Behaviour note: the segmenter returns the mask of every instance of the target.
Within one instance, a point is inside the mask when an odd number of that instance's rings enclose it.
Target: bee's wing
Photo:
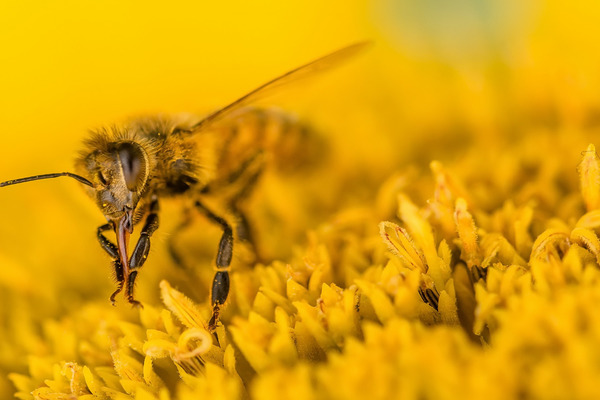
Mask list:
[[[226,106],[210,114],[189,129],[189,133],[196,133],[220,120],[234,111],[250,103],[267,94],[273,90],[301,79],[318,72],[324,71],[340,64],[363,50],[372,43],[367,41],[353,44],[338,50],[292,70],[260,86]]]

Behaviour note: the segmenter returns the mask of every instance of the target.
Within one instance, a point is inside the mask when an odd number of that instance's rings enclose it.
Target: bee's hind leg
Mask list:
[[[218,216],[204,206],[200,201],[196,201],[195,206],[207,216],[212,221],[220,225],[223,230],[222,236],[220,240],[216,261],[216,272],[213,279],[211,294],[212,315],[207,329],[212,332],[216,329],[219,319],[221,308],[227,299],[229,293],[230,285],[229,270],[232,258],[233,250],[233,231],[231,225],[224,219]]]

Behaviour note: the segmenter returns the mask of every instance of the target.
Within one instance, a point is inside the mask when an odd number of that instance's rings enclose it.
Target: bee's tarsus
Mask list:
[[[219,321],[220,309],[219,305],[214,305],[213,308],[211,319],[209,320],[208,329],[209,332],[213,332],[215,331]]]
[[[143,309],[144,308],[142,303],[132,298],[130,299],[128,299],[128,301],[134,309],[135,308],[139,308]]]
[[[115,306],[116,306],[116,301],[115,299],[117,294],[118,294],[122,291],[123,287],[123,285],[122,280],[119,284],[118,288],[111,294],[110,299],[112,305]]]

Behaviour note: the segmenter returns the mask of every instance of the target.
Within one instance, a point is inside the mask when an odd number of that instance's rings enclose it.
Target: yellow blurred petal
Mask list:
[[[14,373],[10,373],[8,377],[17,389],[19,396],[27,398],[30,392],[37,386],[35,381],[29,376]]]
[[[475,340],[475,336],[473,331],[475,315],[475,309],[477,305],[473,286],[467,266],[463,263],[458,263],[455,267],[453,274],[453,280],[455,288],[457,315],[461,325],[472,340]]]
[[[130,395],[135,396],[137,392],[147,390],[146,382],[135,380],[126,379],[122,379],[121,378],[120,383],[126,393]]]
[[[445,266],[445,268],[450,270],[451,269],[452,261],[452,252],[446,240],[442,240],[439,245],[438,248],[438,253],[439,257],[443,262]]]
[[[274,312],[275,308],[275,303],[267,296],[261,291],[257,293],[257,294],[254,300],[253,307],[253,312],[258,314],[267,319],[273,319]]]
[[[576,281],[580,281],[582,278],[584,267],[581,254],[582,250],[578,245],[574,245],[569,248],[563,259],[564,272],[567,277]]]
[[[498,234],[486,234],[481,241],[481,246],[484,256],[482,263],[482,268],[487,268],[497,262],[507,265],[515,264],[522,265],[527,265],[527,263],[517,252],[514,247],[510,244],[506,238]]]
[[[157,397],[153,391],[150,391],[142,387],[141,387],[136,390],[134,398],[136,400],[157,400]]]
[[[435,200],[452,208],[454,204],[453,200],[457,198],[462,198],[468,200],[468,192],[463,187],[459,180],[444,167],[440,161],[432,161],[430,164],[430,169],[434,175],[436,184],[435,191]]]
[[[114,367],[96,367],[94,371],[102,380],[105,384],[105,388],[102,389],[105,391],[108,389],[115,391],[119,391],[121,388],[120,382],[120,378],[116,371]]]
[[[580,217],[575,226],[578,227],[590,229],[594,229],[600,227],[600,210],[592,210]]]
[[[446,286],[446,290],[441,291],[439,298],[438,308],[442,321],[446,324],[450,326],[455,326],[460,324],[457,312],[456,297],[454,290],[454,285],[453,280],[449,280]]]
[[[261,288],[261,292],[273,302],[276,306],[281,307],[289,314],[295,314],[296,310],[291,301],[284,296],[274,291],[267,288]]]
[[[327,324],[320,314],[317,308],[301,302],[297,302],[293,304],[298,310],[298,315],[304,325],[315,339],[319,346],[325,351],[333,349],[339,349],[324,325]]]
[[[588,229],[579,227],[574,229],[571,233],[570,237],[571,241],[577,243],[583,247],[587,249],[595,256],[598,263],[600,266],[600,241],[597,236],[594,232]]]
[[[231,379],[228,373],[222,368],[212,364],[207,364],[205,376],[194,377],[190,380],[190,384],[188,388],[182,387],[179,395],[184,399],[208,398],[215,400],[227,400],[244,398],[246,395],[244,389],[237,380]]]
[[[475,310],[475,320],[473,328],[473,332],[477,335],[481,335],[482,332],[485,326],[491,322],[489,319],[499,303],[500,299],[498,295],[493,293],[489,293],[478,284],[475,287],[475,295],[478,305]]]
[[[95,396],[100,399],[105,399],[106,397],[103,390],[104,384],[101,379],[92,372],[88,366],[84,366],[82,371],[85,381],[86,385],[91,393]]]
[[[406,266],[412,269],[417,269],[423,273],[427,272],[428,267],[427,266],[424,257],[417,248],[408,234],[405,230],[397,225],[390,222],[381,222],[379,226],[380,230],[380,234],[391,252],[399,257],[404,262]]]
[[[430,224],[421,215],[421,213],[413,203],[404,195],[399,195],[399,216],[406,225],[409,231],[417,244],[422,251],[426,261],[426,263],[430,269],[432,268],[435,270],[439,269],[439,259],[437,255],[437,245],[436,247]]]
[[[122,388],[120,391],[111,389],[106,389],[108,390],[105,390],[108,396],[111,400],[131,400],[132,398],[131,394],[126,394],[122,392]]]
[[[538,237],[534,242],[531,255],[531,259],[545,258],[550,247],[556,247],[565,248],[568,244],[569,234],[564,231],[556,229],[547,229],[540,235]]]
[[[141,362],[126,353],[125,350],[118,350],[112,352],[114,364],[114,368],[117,374],[124,380],[135,382],[144,382],[143,375],[143,367]]]
[[[278,397],[293,400],[315,399],[323,395],[313,388],[311,384],[312,376],[311,369],[313,368],[308,364],[299,364],[297,368],[291,369],[278,369],[271,371],[251,386],[251,393],[253,398],[262,399],[271,399]]]
[[[379,321],[384,323],[395,316],[394,306],[388,295],[375,285],[370,282],[362,280],[357,280],[356,283],[363,295],[369,298]]]
[[[64,363],[61,373],[69,382],[69,388],[71,393],[78,396],[88,394],[90,393],[87,386],[83,371],[83,368],[75,363]]]
[[[468,211],[466,202],[463,198],[459,198],[456,200],[455,217],[456,226],[462,245],[462,257],[469,268],[481,264],[481,259],[475,223],[472,216]]]
[[[288,279],[286,283],[286,294],[288,299],[293,302],[294,301],[309,300],[310,296],[309,291],[303,286],[299,283],[292,279]]]
[[[298,353],[300,359],[308,360],[313,362],[317,362],[326,360],[326,353],[319,345],[306,324],[302,321],[298,321],[295,326],[295,340]]]
[[[288,317],[284,310],[278,307],[276,310],[277,331],[274,335],[268,348],[268,351],[271,356],[275,358],[284,365],[293,366],[298,359],[298,353],[292,337],[292,329],[287,322]]]
[[[161,321],[164,328],[169,335],[175,336],[179,335],[181,330],[179,325],[175,321],[173,315],[169,310],[163,309],[160,315]]]
[[[180,292],[172,288],[167,281],[164,280],[160,282],[160,286],[162,299],[167,308],[186,326],[189,328],[205,328],[205,322],[200,312],[195,304],[187,297]]]
[[[275,332],[275,326],[258,314],[251,313],[248,320],[236,320],[235,325],[231,326],[230,329],[233,339],[237,346],[253,368],[257,371],[262,371],[271,366],[273,362],[268,355],[267,348]]]
[[[197,357],[206,353],[211,349],[213,340],[211,335],[207,330],[198,328],[190,328],[183,332],[179,338],[177,347],[179,351],[173,356],[179,359],[183,359]]]
[[[580,179],[581,192],[588,212],[598,209],[600,205],[600,166],[594,144],[590,144],[584,153],[583,158],[578,168]]]
[[[158,393],[161,389],[165,387],[165,384],[158,374],[154,371],[153,366],[152,358],[148,356],[144,357],[143,372],[143,377],[145,382],[149,387],[153,393]]]
[[[123,333],[123,337],[120,339],[124,346],[127,346],[140,353],[143,353],[143,341],[145,337],[145,333],[143,328],[135,324],[121,321],[117,324],[119,328]]]
[[[530,234],[531,223],[534,215],[534,211],[532,207],[527,206],[522,208],[517,218],[514,222],[515,247],[517,251],[521,256],[526,257],[531,253],[531,248],[533,244],[533,241]]]

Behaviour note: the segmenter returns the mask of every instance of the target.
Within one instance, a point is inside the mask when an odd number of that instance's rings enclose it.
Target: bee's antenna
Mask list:
[[[38,180],[54,178],[65,176],[70,177],[88,186],[92,187],[95,185],[88,180],[78,175],[72,173],[66,172],[56,173],[39,175],[33,176],[2,182],[0,182],[0,187],[4,187],[6,186]]]

